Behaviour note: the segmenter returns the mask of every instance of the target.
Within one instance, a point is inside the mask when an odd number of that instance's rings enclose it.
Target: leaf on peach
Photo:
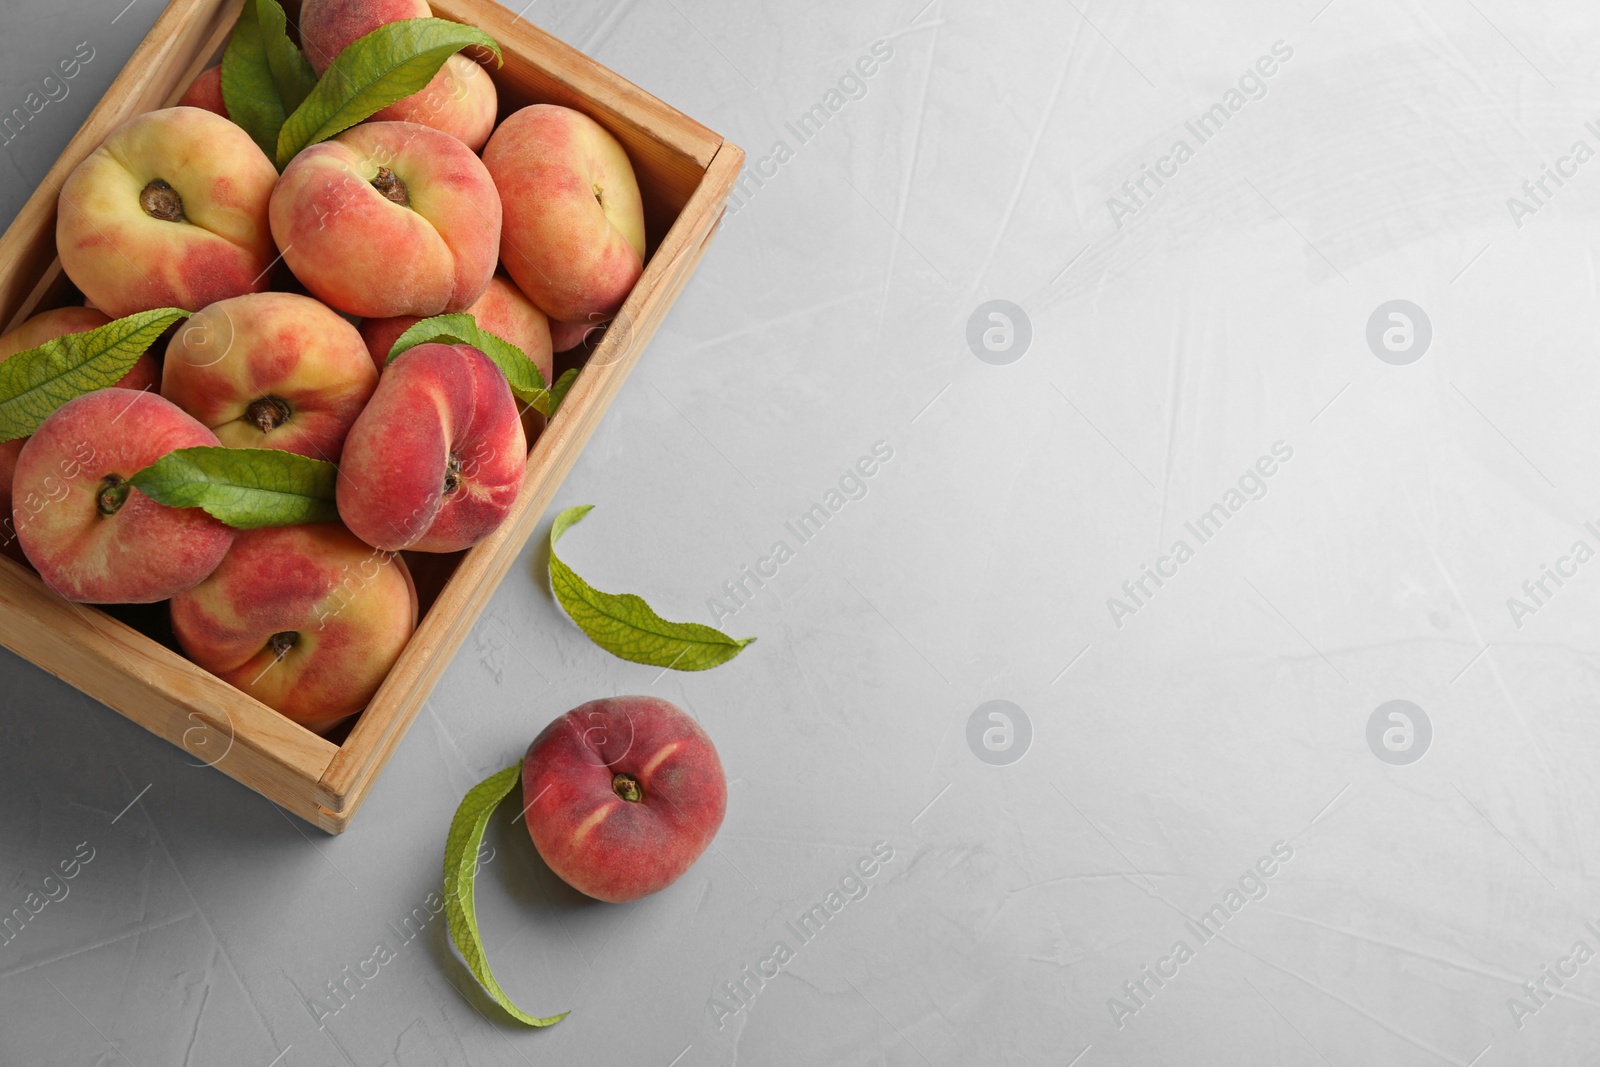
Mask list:
[[[467,792],[454,816],[448,832],[444,860],[443,883],[448,928],[450,936],[470,970],[485,990],[514,1018],[530,1026],[541,1027],[559,1022],[568,1012],[548,1017],[534,1017],[524,1012],[513,1003],[495,979],[489,966],[477,923],[474,893],[479,851],[488,820],[496,808],[520,781],[522,766],[520,761],[486,779]]]
[[[436,18],[418,18],[387,23],[351,43],[334,59],[314,88],[284,122],[273,154],[281,171],[302,149],[334,136],[396,102],[424,89],[450,56],[467,47],[480,46],[489,49],[500,60],[500,48],[493,38],[476,28]]]
[[[252,137],[270,159],[276,155],[279,133],[288,115],[305,100],[317,83],[317,77],[303,54],[286,33],[286,14],[277,0],[247,0],[233,31],[222,62],[221,87],[228,115]]]
[[[231,448],[220,446],[200,446],[175,450],[132,476],[129,482],[156,502],[173,507],[198,507],[225,524],[241,530],[331,521],[338,519],[335,497],[337,467],[332,463],[276,449]]]
[[[29,436],[62,404],[88,392],[116,385],[134,366],[138,359],[172,324],[192,313],[179,308],[159,308],[130,315],[82,333],[66,334],[0,362],[0,442]]]
[[[479,350],[502,371],[514,396],[537,412],[552,417],[576,375],[576,370],[569,370],[554,388],[548,387],[538,367],[517,345],[479,327],[471,314],[463,312],[434,316],[415,323],[397,338],[387,358],[386,365],[411,348],[426,343],[467,344]]]
[[[568,508],[558,515],[551,530],[549,574],[553,593],[571,619],[597,645],[620,658],[642,664],[685,671],[705,670],[723,664],[739,653],[756,638],[735,639],[711,627],[695,623],[675,623],[662,618],[641,598],[631,594],[611,594],[596,590],[556,556],[555,546],[560,537],[592,509],[592,504]]]

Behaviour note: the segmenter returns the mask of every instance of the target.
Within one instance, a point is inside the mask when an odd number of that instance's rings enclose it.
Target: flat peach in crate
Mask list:
[[[27,464],[32,476],[11,507],[37,530],[55,530],[48,508],[69,506],[40,487],[95,478],[87,503],[100,517],[166,521],[158,507],[198,516],[231,513],[167,496],[161,466],[196,453],[190,480],[238,478],[207,463],[256,456],[252,478],[311,477],[293,526],[238,513],[222,520],[241,529],[219,566],[212,541],[127,598],[145,601],[187,585],[178,636],[166,603],[118,608],[71,602],[15,556],[10,522],[0,572],[0,643],[324,830],[344,830],[707,248],[744,155],[738,148],[490,0],[305,0],[310,64],[278,81],[282,106],[263,134],[262,112],[240,91],[241,54],[283,44],[285,29],[271,0],[173,0],[0,241],[0,326],[8,333],[43,313],[89,303],[126,319],[39,323],[10,372],[0,363],[0,421],[15,439],[38,433],[54,415],[35,411],[19,422],[8,414],[6,382],[93,371],[109,387],[108,369],[168,353],[166,399],[116,391],[174,426],[184,404],[204,414],[167,456],[142,471],[52,425]],[[331,438],[297,449],[295,427],[338,407],[338,428],[385,418],[375,398],[438,387],[439,366],[464,360],[475,368],[459,415],[409,443],[441,468],[416,505],[431,516],[364,544],[338,524],[334,471]],[[381,305],[323,263],[261,263],[280,252],[263,198],[282,194],[284,227],[303,226],[307,214],[349,208],[348,226],[370,213],[385,234],[399,218],[421,250],[393,269],[421,264],[438,275],[407,280],[408,301]],[[297,367],[295,301],[243,294],[302,287],[324,303],[363,302],[388,318],[364,332],[381,372],[376,391],[342,350],[332,400],[317,391],[331,355]],[[316,128],[316,94],[348,92],[363,70],[342,60],[370,41],[415,30],[427,79],[411,96],[372,107],[365,125]],[[361,699],[345,688],[320,705],[290,678],[254,690],[283,712],[246,693],[253,664],[284,665],[286,676],[314,677],[339,650],[307,639],[312,617],[328,632],[386,633],[374,646],[399,648],[363,710],[332,730],[326,724]],[[309,565],[299,601],[265,623],[226,614],[227,587],[282,560],[304,559],[354,576],[328,591]],[[530,293],[542,263],[505,258],[520,233],[561,240],[563,211],[578,225],[605,225],[614,239],[575,258],[588,275]],[[286,190],[281,173],[311,144],[354,144],[355,151],[321,148],[365,199],[352,207],[308,181]],[[186,191],[157,173],[172,142],[198,138],[219,143],[203,187]],[[562,148],[599,193],[593,202],[566,202],[525,155],[536,146]],[[117,130],[149,159],[122,169],[101,158],[65,206],[62,188]],[[92,226],[118,226],[123,240],[161,249],[122,267],[95,258]],[[468,218],[437,205],[459,187],[518,201],[501,228],[497,203]],[[407,158],[442,133],[460,146],[440,168],[443,197]],[[525,462],[500,471],[471,440],[522,441],[532,445]],[[235,345],[259,354],[247,373],[201,374],[209,351],[222,359]],[[389,616],[339,618],[367,581],[376,583]],[[225,300],[259,301],[276,319],[196,313]],[[469,523],[452,516],[452,491],[476,491],[493,480]],[[550,367],[551,333],[588,340]],[[392,554],[407,545],[472,543],[464,552]],[[459,27],[476,27],[499,47],[461,49],[473,36]],[[491,129],[537,104],[525,117],[495,145]],[[217,675],[181,654],[184,634]],[[427,315],[465,311],[432,334]],[[554,214],[533,214],[526,200],[543,196]],[[408,612],[414,589],[420,616],[407,640]],[[524,418],[506,423],[505,389]],[[367,468],[382,465],[364,431]],[[184,99],[202,110],[158,113]],[[637,187],[616,172],[623,153]],[[366,405],[350,421],[350,396]],[[515,330],[507,345],[488,335]],[[174,353],[193,366],[174,371]]]

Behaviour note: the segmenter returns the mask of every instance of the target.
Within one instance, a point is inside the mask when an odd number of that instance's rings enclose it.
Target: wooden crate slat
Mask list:
[[[56,595],[36,576],[9,559],[0,557],[0,637],[11,650],[206,762],[217,760],[217,767],[256,791],[310,810],[316,793],[306,785],[321,777],[338,747],[301,727],[220,680],[130,626],[86,605],[73,604]]]

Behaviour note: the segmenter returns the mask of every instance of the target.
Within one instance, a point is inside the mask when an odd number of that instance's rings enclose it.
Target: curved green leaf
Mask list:
[[[285,113],[292,113],[314,89],[318,79],[311,65],[302,52],[289,37],[286,30],[287,16],[278,0],[255,0],[255,6],[266,50],[266,57]]]
[[[464,797],[451,822],[444,855],[444,894],[449,934],[471,971],[485,990],[515,1019],[531,1026],[542,1027],[559,1022],[568,1012],[548,1017],[534,1017],[524,1012],[513,1003],[492,975],[477,924],[474,893],[478,854],[489,816],[520,780],[522,765],[520,761],[475,786]]]
[[[433,17],[390,22],[349,44],[330,65],[309,95],[284,121],[274,154],[281,170],[302,149],[329,138],[362,121],[383,108],[423,89],[450,56],[468,46],[484,46],[500,58],[500,49],[494,39],[476,28]]]
[[[17,353],[0,364],[0,441],[30,436],[55,409],[77,396],[116,384],[169,326],[192,313],[178,308],[160,308],[133,314],[88,331],[64,335],[35,348]]]
[[[558,515],[551,530],[549,572],[552,589],[564,610],[579,628],[600,647],[622,659],[643,664],[686,671],[705,670],[729,661],[756,638],[735,639],[715,629],[698,623],[673,623],[658,616],[641,597],[630,594],[610,594],[596,590],[556,557],[555,546],[560,537],[592,509],[590,504],[566,509]]]
[[[254,3],[246,3],[232,32],[221,65],[221,88],[225,107],[231,120],[245,130],[270,159],[276,154],[277,136],[287,115],[273,79]]]
[[[230,448],[219,446],[200,446],[175,450],[129,478],[130,483],[161,504],[176,507],[198,507],[225,524],[242,530],[330,521],[338,518],[335,497],[337,467],[332,463],[276,449]]]
[[[424,343],[437,342],[469,345],[484,353],[504,374],[513,394],[540,414],[553,415],[552,393],[537,365],[517,346],[479,327],[472,315],[463,312],[436,316],[416,322],[396,339],[385,364],[411,348]]]
[[[221,84],[224,102],[230,118],[247,132],[269,158],[275,157],[279,134],[287,115],[300,105],[318,81],[308,61],[286,33],[286,15],[278,0],[248,0],[241,13],[223,57]]]

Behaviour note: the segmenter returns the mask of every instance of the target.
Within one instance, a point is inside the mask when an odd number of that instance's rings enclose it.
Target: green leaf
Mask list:
[[[281,170],[302,149],[329,138],[362,121],[383,108],[423,89],[452,54],[477,44],[491,50],[499,60],[501,54],[497,42],[479,29],[441,19],[421,18],[390,22],[349,44],[330,65],[312,91],[283,123],[274,154]]]
[[[231,120],[244,129],[270,159],[275,155],[278,135],[286,116],[272,73],[254,4],[246,3],[230,37],[221,66],[221,88],[225,107]]]
[[[670,622],[657,615],[642,598],[629,594],[609,594],[594,589],[556,556],[555,546],[560,537],[592,509],[592,504],[565,509],[555,520],[550,537],[550,581],[556,597],[576,625],[597,645],[622,659],[638,663],[686,671],[704,670],[720,665],[738,654],[756,638],[736,639],[703,624]]]
[[[242,530],[330,521],[338,519],[335,497],[337,467],[332,463],[276,449],[230,448],[219,446],[200,446],[176,450],[130,477],[130,483],[161,504],[176,507],[198,507],[225,524]]]
[[[230,118],[247,132],[269,158],[275,157],[280,133],[286,118],[313,90],[318,80],[308,61],[286,34],[286,15],[277,0],[246,0],[223,57],[221,83],[224,101]]]
[[[504,374],[514,396],[541,414],[553,414],[552,394],[536,364],[517,346],[479,327],[472,315],[463,312],[436,316],[419,321],[405,331],[392,346],[386,365],[407,350],[421,344],[434,342],[471,345],[485,354]]]
[[[314,89],[318,79],[310,63],[289,37],[286,30],[287,19],[285,11],[277,0],[253,0],[266,49],[266,57],[284,111],[291,114]]]
[[[553,419],[574,383],[578,375],[578,368],[570,368],[559,376],[556,382],[551,386],[548,417]]]
[[[560,1021],[568,1012],[548,1017],[534,1017],[524,1012],[513,1003],[492,975],[477,924],[474,893],[478,854],[488,820],[495,809],[520,781],[522,766],[520,761],[469,789],[454,815],[448,833],[444,859],[444,896],[450,937],[481,986],[515,1019],[531,1026],[544,1027]]]
[[[49,415],[67,401],[101,388],[113,386],[132,369],[138,359],[173,323],[192,314],[180,308],[160,308],[134,314],[85,332],[64,335],[35,348],[18,353],[0,363],[0,441],[30,436]]]

